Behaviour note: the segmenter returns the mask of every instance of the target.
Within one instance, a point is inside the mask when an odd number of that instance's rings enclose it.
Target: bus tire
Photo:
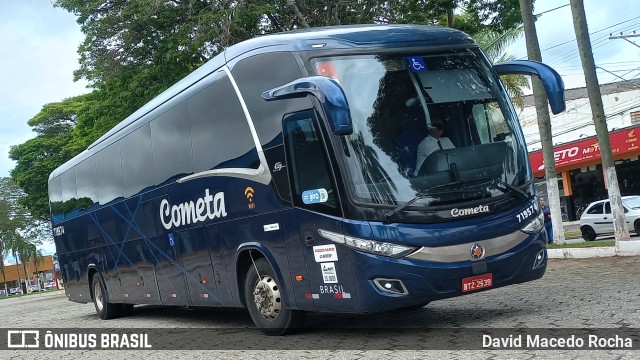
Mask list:
[[[118,317],[120,310],[117,304],[109,303],[108,300],[108,295],[106,286],[102,277],[97,271],[93,276],[92,283],[92,295],[97,314],[101,319],[105,320],[112,319]]]
[[[257,327],[266,335],[283,335],[301,325],[304,319],[304,312],[286,308],[282,302],[282,297],[281,288],[277,282],[275,273],[268,262],[263,258],[255,260],[255,268],[252,264],[248,270],[245,283],[245,301],[251,317]],[[256,270],[261,275],[256,274]]]

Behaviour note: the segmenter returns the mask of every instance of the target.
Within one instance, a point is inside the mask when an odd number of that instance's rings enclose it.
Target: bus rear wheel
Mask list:
[[[101,319],[106,320],[116,318],[120,313],[118,305],[108,302],[108,295],[107,291],[106,286],[102,277],[99,273],[94,273],[92,280],[92,291],[93,299],[97,314]]]
[[[245,286],[245,299],[248,310],[253,321],[260,330],[267,335],[282,335],[300,326],[304,319],[304,312],[286,308],[282,302],[282,295],[281,288],[277,282],[275,274],[270,265],[265,259],[262,258],[255,261],[255,266],[250,266],[246,277]]]

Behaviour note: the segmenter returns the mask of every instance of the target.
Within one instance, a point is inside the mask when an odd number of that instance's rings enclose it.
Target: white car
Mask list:
[[[49,282],[44,285],[44,290],[54,290],[56,289],[55,282]]]
[[[598,235],[605,234],[610,234],[614,232],[613,225],[613,217],[609,200],[602,200],[591,203],[582,214],[580,220],[580,229],[584,240],[589,241],[594,240]],[[624,196],[622,199],[627,225],[630,231],[634,231],[640,235],[640,196]]]

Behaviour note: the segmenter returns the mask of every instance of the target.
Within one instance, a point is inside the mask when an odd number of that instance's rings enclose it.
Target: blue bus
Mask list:
[[[258,37],[230,47],[149,102],[49,176],[49,193],[53,231],[68,300],[94,304],[100,319],[126,315],[137,304],[247,308],[255,324],[266,334],[278,335],[300,326],[306,311],[368,313],[421,306],[436,300],[538,279],[546,272],[546,243],[541,212],[534,190],[524,137],[509,98],[498,77],[502,74],[531,74],[542,79],[553,113],[564,111],[563,84],[557,73],[546,65],[528,60],[491,65],[470,36],[452,29],[409,25],[370,25],[311,29]]]

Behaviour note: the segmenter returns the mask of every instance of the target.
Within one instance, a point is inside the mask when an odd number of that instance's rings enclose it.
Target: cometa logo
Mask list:
[[[184,225],[201,222],[210,219],[225,217],[227,214],[225,209],[224,192],[219,192],[212,196],[209,189],[205,189],[205,196],[194,201],[190,201],[177,205],[171,205],[168,200],[164,199],[160,205],[160,218],[165,229],[169,230],[173,227],[178,227]]]
[[[486,205],[480,205],[478,206],[473,208],[469,208],[461,209],[455,208],[451,210],[451,215],[454,217],[467,216],[472,215],[489,212],[489,207]]]

